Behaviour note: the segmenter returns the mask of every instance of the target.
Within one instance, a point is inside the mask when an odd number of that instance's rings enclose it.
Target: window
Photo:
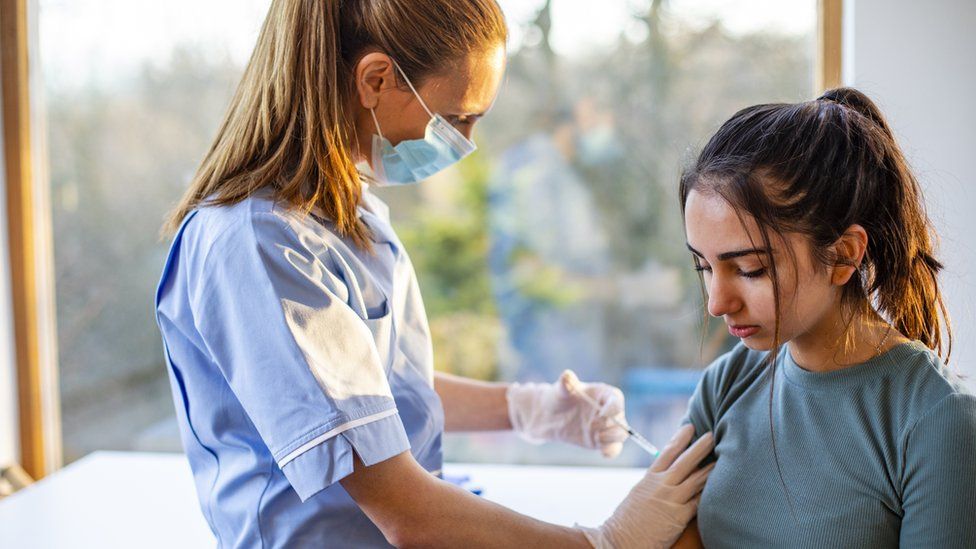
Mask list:
[[[626,392],[628,421],[652,441],[664,444],[681,418],[704,366],[734,343],[721,321],[712,322],[703,336],[700,288],[685,243],[677,196],[679,170],[723,121],[739,109],[755,103],[808,100],[812,90],[817,6],[813,0],[779,2],[674,0],[670,2],[606,1],[596,9],[588,2],[503,0],[511,31],[507,76],[492,112],[474,131],[480,151],[451,171],[416,186],[379,191],[392,207],[395,225],[416,265],[432,328],[437,369],[487,379],[553,381],[568,367],[585,380],[600,380],[620,386]],[[446,459],[465,461],[635,465],[649,462],[639,448],[628,443],[620,459],[609,462],[593,452],[557,444],[530,446],[505,433],[446,437]]]
[[[97,449],[180,449],[161,341],[154,319],[153,296],[168,246],[158,236],[164,215],[182,194],[213,137],[255,41],[269,2],[262,0],[135,2],[130,0],[39,0],[40,52],[46,114],[54,244],[63,445],[66,463]]]
[[[575,369],[582,378],[618,384],[626,391],[630,422],[655,442],[669,437],[705,364],[731,343],[717,323],[702,336],[702,312],[696,277],[687,254],[675,193],[679,168],[724,118],[750,103],[807,99],[812,89],[816,5],[814,0],[601,2],[501,0],[512,30],[507,78],[494,110],[475,130],[480,151],[456,168],[418,186],[380,191],[417,268],[432,328],[438,369],[485,379],[552,380],[565,368]],[[268,4],[266,0],[135,2],[127,0],[38,0],[46,127],[51,193],[65,462],[99,449],[180,450],[152,297],[168,246],[156,236],[165,212],[179,198],[211,140],[251,50]],[[529,446],[508,435],[449,436],[445,443],[448,460],[571,463],[604,463],[599,456],[560,445]],[[628,447],[616,466],[646,462],[637,449]]]

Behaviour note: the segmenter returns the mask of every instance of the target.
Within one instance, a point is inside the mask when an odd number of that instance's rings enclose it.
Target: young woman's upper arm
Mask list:
[[[947,396],[929,410],[916,424],[906,439],[902,502],[904,513],[899,544],[908,547],[934,546],[943,547],[976,547],[976,529],[972,524],[973,512],[976,507],[976,416],[976,396],[958,393]]]
[[[693,519],[688,525],[683,533],[673,546],[673,549],[694,549],[704,547],[697,525],[697,519]]]
[[[706,368],[688,404],[688,410],[682,424],[691,423],[695,428],[696,436],[700,436],[707,432],[713,431],[718,420],[723,396],[730,381],[732,361],[736,356],[731,352],[718,358]]]
[[[713,385],[713,379],[711,379],[710,372],[706,371],[703,375],[698,384],[695,391],[689,400],[688,407],[685,418],[682,420],[682,424],[693,424],[697,436],[701,436],[706,432],[713,431],[715,419],[714,415],[715,405],[715,399]]]

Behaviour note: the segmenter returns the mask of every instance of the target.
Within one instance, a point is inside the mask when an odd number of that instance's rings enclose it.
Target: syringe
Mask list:
[[[560,377],[561,382],[568,392],[575,395],[598,411],[602,410],[602,406],[582,389],[580,380],[572,370],[566,370]],[[615,424],[623,429],[629,434],[629,438],[653,457],[659,456],[660,451],[644,437],[629,426],[614,416],[609,418]]]

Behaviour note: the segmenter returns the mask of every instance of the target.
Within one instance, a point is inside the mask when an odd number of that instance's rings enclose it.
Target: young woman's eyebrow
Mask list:
[[[719,261],[724,261],[750,255],[769,254],[770,250],[767,248],[753,248],[749,249],[745,249],[720,253],[717,257]],[[703,254],[695,249],[689,244],[685,243],[687,247],[692,253],[700,258],[704,259]]]

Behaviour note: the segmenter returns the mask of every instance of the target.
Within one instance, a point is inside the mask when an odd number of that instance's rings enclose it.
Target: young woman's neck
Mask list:
[[[829,372],[861,364],[878,356],[894,346],[907,341],[897,330],[875,312],[858,315],[851,321],[849,313],[845,314],[838,309],[833,313],[822,319],[815,327],[791,340],[788,344],[789,351],[798,365],[807,370],[817,372]],[[846,335],[845,330],[850,330],[850,336]]]

